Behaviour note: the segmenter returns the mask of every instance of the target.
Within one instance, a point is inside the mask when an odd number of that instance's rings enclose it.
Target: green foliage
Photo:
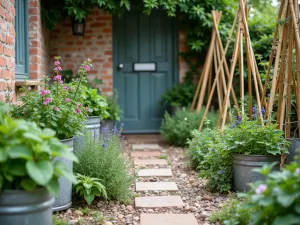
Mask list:
[[[108,120],[119,121],[120,121],[122,116],[123,112],[119,104],[118,103],[118,93],[115,89],[114,91],[114,95],[112,96],[107,96],[107,100],[106,100],[108,105],[107,107],[107,111],[108,115],[105,115],[104,118]]]
[[[262,126],[260,119],[250,120],[245,116],[245,117],[238,120],[237,125],[233,125],[234,129],[231,129],[229,138],[228,139],[228,149],[233,153],[243,154],[248,155],[279,155],[283,153],[287,153],[287,147],[289,146],[289,142],[285,140],[284,136],[284,132],[278,129],[276,124],[270,124]]]
[[[163,137],[171,144],[179,146],[187,146],[187,141],[191,136],[191,131],[199,128],[200,122],[203,116],[204,109],[199,114],[198,112],[184,109],[176,111],[175,116],[171,116],[166,112],[164,116],[164,119],[161,126],[160,131]],[[215,127],[218,118],[218,115],[214,112],[209,112],[207,117],[211,122],[209,126]]]
[[[91,211],[92,210],[88,207],[87,207],[83,209],[79,209],[83,212],[84,215],[89,215]]]
[[[107,196],[106,189],[101,182],[101,180],[97,178],[93,178],[88,176],[82,175],[77,173],[76,175],[78,182],[74,185],[75,192],[81,196],[83,196],[85,200],[88,204],[89,205],[92,203],[95,197],[102,197],[107,198]]]
[[[184,83],[177,84],[175,85],[165,93],[162,96],[162,98],[161,103],[171,105],[169,106],[178,107],[188,107],[191,103],[193,100],[194,95],[196,90],[196,85],[192,83],[188,82],[184,82]]]
[[[55,75],[52,80],[52,84],[49,84],[49,79],[45,77],[44,81],[40,85],[41,90],[31,90],[27,87],[23,87],[22,90],[25,95],[20,97],[22,104],[14,105],[11,111],[11,115],[16,118],[24,118],[24,119],[36,122],[41,128],[51,128],[56,132],[56,136],[61,140],[71,138],[75,135],[79,134],[84,127],[84,122],[86,118],[86,110],[80,101],[80,99],[82,88],[82,84],[86,82],[86,77],[91,65],[90,61],[84,61],[79,70],[80,78],[69,84],[64,84],[62,80],[63,78],[59,74],[62,69],[60,65],[59,57],[55,57],[55,67],[54,69]]]
[[[213,213],[210,218],[210,221],[214,223],[218,222],[225,225],[248,225],[250,221],[251,213],[252,209],[246,209],[242,207],[243,203],[237,199],[232,199],[223,206],[222,207],[222,208],[214,212]]]
[[[108,115],[108,113],[106,110],[106,109],[108,105],[105,98],[102,95],[98,94],[98,90],[96,89],[85,87],[83,88],[82,97],[81,103],[82,102],[84,103],[84,107],[88,108],[87,109],[88,116],[104,116],[104,117]]]
[[[261,171],[262,174],[267,175],[267,179],[264,181],[259,181],[252,185],[252,190],[242,196],[248,197],[249,203],[244,206],[248,211],[249,207],[253,210],[250,225],[260,225],[264,224],[281,225],[294,225],[299,224],[300,218],[300,169],[297,164],[286,165],[286,167],[282,172],[276,171],[270,172],[272,168],[263,168]]]
[[[63,219],[60,219],[57,215],[53,215],[53,225],[68,225],[69,224],[67,220]]]
[[[92,214],[94,218],[94,221],[99,223],[100,224],[104,224],[106,220],[106,218],[101,212],[95,211],[97,212],[93,212],[93,214]]]
[[[227,149],[227,142],[228,136],[226,132],[228,127],[223,134],[220,130],[218,130],[207,128],[200,132],[196,130],[192,132],[192,138],[188,142],[189,157],[190,157],[193,167],[199,171],[201,177],[204,177],[208,179],[207,186],[213,191],[226,192],[230,191],[232,183],[232,158],[230,153]]]
[[[92,138],[91,135],[86,134],[84,149],[80,152],[76,153],[79,159],[80,163],[78,164],[74,164],[74,172],[87,176],[99,179],[106,189],[108,199],[114,199],[124,201],[128,199],[132,195],[131,191],[131,187],[133,180],[133,176],[130,175],[130,165],[128,161],[127,161],[122,154],[123,146],[119,130],[118,132],[116,128],[109,132],[107,128],[103,128],[101,133],[101,137],[97,139]]]
[[[35,123],[27,121],[14,119],[7,114],[8,110],[8,106],[0,102],[0,190],[7,190],[16,189],[28,191],[34,190],[40,187],[45,187],[53,194],[58,194],[59,188],[58,179],[62,176],[67,178],[74,182],[77,181],[70,170],[61,161],[55,160],[58,156],[64,158],[75,161],[78,159],[73,154],[69,152],[68,147],[62,144],[55,136],[55,132],[50,129],[40,129]]]

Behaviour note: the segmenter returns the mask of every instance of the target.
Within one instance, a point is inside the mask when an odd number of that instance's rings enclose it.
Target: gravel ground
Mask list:
[[[88,212],[81,210],[87,206],[83,201],[75,200],[74,199],[72,208],[56,214],[58,218],[62,218],[68,221],[68,224],[86,224],[90,225],[94,224],[117,225],[140,225],[139,220],[139,216],[141,212],[154,213],[178,213],[183,214],[190,213],[194,214],[198,221],[198,225],[206,225],[211,224],[208,219],[211,213],[222,205],[230,197],[228,196],[210,192],[205,188],[206,180],[198,178],[198,174],[189,167],[185,149],[168,146],[164,146],[163,150],[161,150],[162,154],[167,157],[169,163],[168,167],[173,169],[173,177],[166,178],[156,177],[151,177],[137,178],[136,181],[175,181],[180,191],[174,192],[162,192],[158,191],[134,193],[134,196],[151,196],[174,195],[180,195],[185,205],[184,207],[178,207],[154,209],[134,209],[134,197],[129,205],[125,205],[116,201],[104,202],[106,201],[94,201],[93,205],[89,207],[92,211]],[[124,155],[129,156],[130,145],[127,144],[127,149]],[[135,185],[133,184],[131,189],[135,190]],[[136,169],[141,168],[147,168],[145,167],[136,167]],[[132,169],[131,173],[134,173],[134,169]],[[160,168],[156,166],[151,168]]]

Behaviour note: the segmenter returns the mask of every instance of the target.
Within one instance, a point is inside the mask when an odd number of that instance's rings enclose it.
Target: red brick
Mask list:
[[[112,33],[112,28],[104,28],[103,31],[105,33]]]
[[[31,46],[29,53],[31,55],[37,55],[38,53],[38,48],[32,47]]]
[[[15,53],[14,49],[11,49],[4,46],[4,55],[8,56],[13,57]]]
[[[102,92],[106,93],[111,92],[114,90],[110,87],[104,87],[103,89],[102,87]]]
[[[34,64],[30,65],[30,71],[38,71],[38,65],[37,64]]]
[[[13,36],[7,35],[6,38],[6,43],[10,45],[13,45],[15,42],[15,38]]]
[[[0,16],[3,18],[5,18],[5,10],[3,6],[0,6]]]
[[[101,76],[101,79],[104,80],[112,80],[114,78],[112,76],[106,75],[105,76]]]
[[[35,15],[31,15],[30,17],[29,15],[29,23],[34,22],[39,22],[39,17]]]
[[[39,11],[37,7],[33,7],[29,8],[29,12],[28,10],[30,16],[33,15],[38,15],[39,13]]]
[[[90,26],[92,28],[99,28],[104,27],[108,24],[104,22],[93,22],[95,23],[91,23]]]
[[[38,7],[39,3],[38,4],[38,0],[30,0],[29,5],[31,7]]]

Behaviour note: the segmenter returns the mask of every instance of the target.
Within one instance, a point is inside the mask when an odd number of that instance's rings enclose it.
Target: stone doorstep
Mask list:
[[[172,177],[173,173],[172,175],[172,170],[168,168],[166,169],[142,169],[137,171],[137,176],[140,177],[150,177],[154,176],[159,177]]]
[[[157,144],[133,144],[132,147],[133,150],[160,150],[161,148],[162,147]]]
[[[136,182],[136,191],[178,191],[178,188],[175,182]]]
[[[141,213],[140,218],[140,225],[198,225],[198,223],[194,215],[192,214],[147,214]]]
[[[174,207],[180,207],[184,206],[184,204],[180,196],[151,196],[147,197],[136,197],[135,200],[135,208],[155,208]]]
[[[140,158],[145,157],[160,157],[161,155],[162,154],[158,151],[134,151],[130,153],[131,157],[137,158],[140,157]]]
[[[163,159],[135,159],[134,161],[134,165],[168,165],[168,164],[167,160]]]

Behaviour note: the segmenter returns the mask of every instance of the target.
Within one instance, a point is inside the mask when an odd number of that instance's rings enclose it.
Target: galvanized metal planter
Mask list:
[[[85,132],[90,132],[91,134],[94,138],[98,138],[100,135],[100,122],[101,120],[99,116],[94,116],[92,117],[88,117],[86,121],[85,120],[86,128],[84,131]],[[74,151],[77,152],[82,150],[84,146],[84,135],[80,135],[82,136],[75,136],[74,139]]]
[[[54,202],[54,199],[45,188],[41,188],[34,191],[28,192],[23,191],[19,190],[5,190],[0,193],[0,224],[3,225],[52,225],[52,206]]]
[[[107,127],[110,132],[114,127],[116,123],[116,121],[114,120],[102,120],[101,122],[101,126],[102,128]]]
[[[280,168],[280,161],[281,157],[280,155],[276,156],[268,155],[250,155],[234,154],[233,157],[233,189],[236,191],[246,191],[250,189],[249,183],[251,183],[255,182],[259,180],[264,180],[265,176],[258,173],[251,171],[255,168],[260,168],[265,164],[269,163],[278,162],[278,164],[272,169],[277,170],[281,169]]]
[[[300,157],[300,154],[297,149],[300,148],[300,139],[298,138],[289,138],[285,139],[287,140],[291,143],[290,147],[288,151],[289,151],[289,154],[285,155],[287,156],[287,163],[290,163],[295,161],[295,156],[296,156]]]
[[[59,180],[59,196],[55,198],[55,202],[53,207],[53,211],[59,211],[67,209],[71,207],[72,203],[72,182],[71,182],[66,178],[65,177],[61,177]],[[66,158],[59,158],[58,160],[62,161],[70,170],[71,171],[73,171],[73,161],[65,159]],[[65,144],[69,146],[69,151],[72,152],[74,151],[73,146],[73,137],[72,139],[60,140],[63,144]]]

